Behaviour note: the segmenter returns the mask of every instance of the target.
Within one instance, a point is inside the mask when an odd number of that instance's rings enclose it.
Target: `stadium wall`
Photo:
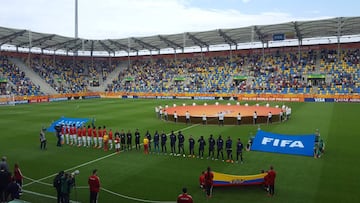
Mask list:
[[[72,100],[77,100],[98,98],[135,99],[173,99],[196,100],[224,100],[247,101],[257,101],[262,102],[266,101],[273,102],[343,102],[360,103],[360,95],[325,95],[303,94],[220,94],[198,93],[140,93],[119,92],[115,93],[111,92],[108,93],[104,92],[87,92],[85,93],[61,94],[41,96],[16,96],[14,100],[16,105],[17,104],[40,103],[47,102],[65,101]]]

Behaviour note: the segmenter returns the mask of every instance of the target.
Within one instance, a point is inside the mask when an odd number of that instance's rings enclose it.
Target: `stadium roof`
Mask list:
[[[184,48],[193,47],[209,48],[211,46],[226,44],[236,46],[241,43],[258,42],[263,42],[288,39],[297,39],[301,40],[309,38],[326,37],[336,37],[358,35],[360,34],[360,17],[338,17],[329,19],[306,21],[298,21],[269,25],[258,25],[239,28],[227,29],[218,29],[209,31],[180,33],[181,34],[160,35],[144,37],[134,37],[119,39],[112,39],[96,40],[66,37],[54,34],[49,34],[34,32],[26,30],[15,29],[0,27],[0,46],[5,45],[9,45],[18,48],[38,48],[42,50],[54,51],[61,50],[68,52],[82,51],[115,53],[119,51],[132,52],[137,52],[141,50],[159,51],[166,48],[180,49],[184,50]]]

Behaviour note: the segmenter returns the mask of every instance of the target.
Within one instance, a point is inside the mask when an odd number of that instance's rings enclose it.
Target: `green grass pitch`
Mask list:
[[[140,151],[133,150],[116,155],[96,149],[65,146],[56,148],[56,139],[53,133],[47,133],[48,149],[44,151],[39,150],[39,131],[42,126],[49,126],[51,122],[63,116],[70,117],[89,118],[96,117],[96,125],[106,125],[107,129],[139,130],[142,137],[148,129],[152,134],[157,130],[167,132],[181,130],[187,139],[190,134],[197,138],[202,135],[206,138],[212,133],[216,138],[220,133],[224,137],[240,138],[246,143],[250,135],[255,134],[256,126],[207,126],[166,123],[155,118],[154,106],[186,103],[190,105],[195,101],[185,100],[149,100],[95,99],[0,107],[0,156],[7,156],[10,169],[13,170],[14,163],[18,162],[25,177],[39,181],[35,182],[25,178],[23,189],[34,193],[24,192],[22,199],[29,202],[44,203],[57,202],[53,198],[56,194],[55,189],[51,186],[54,174],[62,170],[80,170],[80,174],[76,177],[76,188],[71,191],[71,200],[82,202],[89,202],[87,179],[93,169],[97,167],[103,189],[99,195],[99,202],[105,203],[114,202],[128,203],[137,202],[175,201],[183,186],[187,187],[195,202],[231,203],[240,202],[275,202],[279,203],[312,202],[360,202],[359,190],[360,186],[359,170],[360,166],[360,124],[359,120],[360,104],[330,103],[288,103],[292,108],[292,119],[286,123],[261,126],[263,130],[279,133],[296,134],[306,134],[313,133],[317,127],[326,143],[326,153],[319,159],[299,156],[257,152],[244,152],[245,164],[233,164],[215,161],[151,154],[146,156]],[[198,180],[200,172],[210,165],[214,171],[241,175],[256,174],[262,169],[268,169],[272,164],[277,172],[275,195],[272,199],[258,186],[215,188],[212,199],[206,201],[205,194],[199,189]],[[210,104],[216,101],[197,101],[198,105],[204,102]],[[270,103],[274,105],[283,103]],[[185,149],[188,150],[186,141]]]

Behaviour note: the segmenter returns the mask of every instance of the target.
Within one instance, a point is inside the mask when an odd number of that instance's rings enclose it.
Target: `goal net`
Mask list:
[[[15,99],[14,95],[0,95],[0,106],[10,106],[8,105],[12,106],[15,105]]]

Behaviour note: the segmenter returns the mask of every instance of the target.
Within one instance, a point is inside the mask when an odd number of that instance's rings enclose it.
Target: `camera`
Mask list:
[[[73,177],[79,174],[81,172],[79,170],[75,170],[75,171],[71,173],[71,177],[72,175]]]

